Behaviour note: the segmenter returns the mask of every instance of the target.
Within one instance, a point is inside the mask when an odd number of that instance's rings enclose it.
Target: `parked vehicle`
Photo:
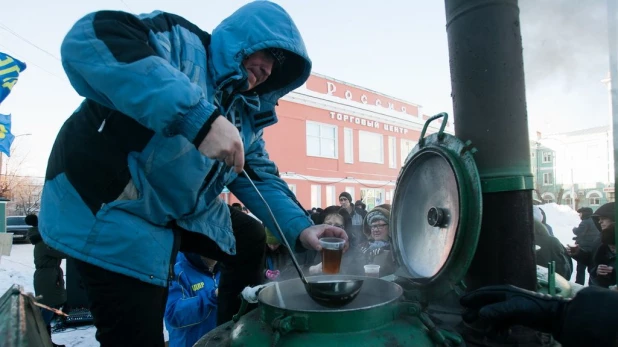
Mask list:
[[[25,223],[25,216],[8,216],[6,220],[6,231],[9,233],[13,233],[13,242],[29,242],[27,235],[30,226]]]

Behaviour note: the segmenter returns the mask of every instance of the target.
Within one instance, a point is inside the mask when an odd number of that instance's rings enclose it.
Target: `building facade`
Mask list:
[[[609,125],[569,132],[554,134],[539,138],[534,144],[531,157],[537,193],[543,202],[555,202],[559,204],[568,205],[574,208],[587,207],[595,208],[607,202],[615,201],[613,149],[611,131]]]
[[[280,173],[304,208],[325,207],[338,204],[338,195],[344,191],[349,192],[354,200],[363,200],[369,209],[379,204],[390,203],[394,192],[397,176],[407,156],[417,143],[423,126],[429,116],[423,114],[420,105],[401,100],[319,74],[312,74],[306,84],[281,99],[277,107],[278,123],[266,129],[264,135],[267,150],[272,160],[277,164]],[[441,124],[441,120],[437,120],[428,127],[427,135],[437,131]],[[451,134],[453,130],[451,121],[446,128]],[[237,201],[230,195],[227,202]]]

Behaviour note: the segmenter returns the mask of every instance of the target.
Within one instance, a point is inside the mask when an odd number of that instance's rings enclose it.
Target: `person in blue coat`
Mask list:
[[[69,30],[60,48],[63,67],[73,88],[85,99],[60,129],[50,154],[41,201],[40,232],[46,244],[74,259],[87,293],[98,340],[102,346],[163,346],[163,322],[168,284],[174,277],[173,267],[178,250],[200,254],[221,261],[223,269],[219,288],[219,303],[236,300],[244,285],[254,285],[253,279],[263,279],[264,231],[258,228],[232,228],[229,208],[218,196],[226,187],[271,230],[275,230],[273,221],[247,177],[252,179],[270,205],[287,241],[298,251],[305,249],[320,250],[319,238],[323,236],[348,237],[343,230],[334,226],[315,225],[279,175],[277,167],[269,158],[263,136],[264,129],[277,122],[275,107],[279,99],[305,82],[310,75],[311,63],[300,33],[289,14],[278,5],[268,1],[255,1],[243,6],[224,20],[209,34],[180,16],[159,11],[138,15],[117,11],[100,11],[86,15]]]
[[[170,284],[165,313],[165,324],[169,334],[169,347],[175,347],[192,346],[204,335],[216,327],[218,285],[220,274],[216,261],[193,253],[181,253],[177,257],[177,261],[174,267],[176,277]]]

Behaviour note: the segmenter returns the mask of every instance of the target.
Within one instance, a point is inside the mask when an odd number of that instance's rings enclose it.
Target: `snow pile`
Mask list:
[[[576,243],[573,239],[574,235],[572,230],[579,225],[581,221],[577,212],[572,209],[571,207],[563,205],[558,205],[555,203],[551,203],[538,206],[545,212],[547,218],[546,223],[552,227],[553,229],[554,236],[560,240],[563,245],[573,245]]]

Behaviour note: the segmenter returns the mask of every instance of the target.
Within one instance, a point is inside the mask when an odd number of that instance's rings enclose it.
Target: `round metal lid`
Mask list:
[[[409,155],[399,174],[392,204],[391,219],[391,229],[393,240],[393,246],[400,268],[396,275],[407,278],[406,287],[408,284],[424,298],[428,299],[442,296],[460,284],[468,269],[475,252],[480,232],[482,201],[480,179],[472,155],[475,151],[468,143],[464,144],[456,137],[443,133],[447,120],[447,115],[443,113],[429,119],[424,127],[418,144]],[[429,122],[444,117],[440,132],[423,138]]]

